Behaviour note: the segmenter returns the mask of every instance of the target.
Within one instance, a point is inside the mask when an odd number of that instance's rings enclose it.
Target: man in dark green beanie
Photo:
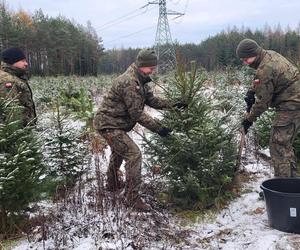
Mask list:
[[[274,173],[275,177],[291,177],[296,176],[296,159],[293,148],[293,143],[300,126],[300,74],[297,67],[277,52],[270,50],[265,50],[258,45],[254,40],[248,39],[244,39],[238,45],[236,51],[237,56],[242,60],[244,64],[256,69],[256,74],[252,85],[246,95],[245,100],[248,106],[246,116],[242,123],[245,134],[260,115],[270,107],[277,111],[273,123],[269,147],[271,156],[271,163],[274,169]]]
[[[250,39],[243,39],[239,44],[236,50],[237,56],[242,59],[251,58],[251,57],[255,57],[260,53],[262,49],[254,40]]]
[[[142,157],[140,149],[132,139],[126,134],[138,123],[163,137],[168,136],[172,129],[164,127],[158,120],[154,119],[144,112],[144,106],[147,105],[156,109],[162,109],[174,107],[182,107],[183,103],[176,103],[174,104],[167,100],[159,98],[154,96],[148,84],[153,80],[149,77],[155,70],[157,66],[157,57],[153,49],[144,49],[138,52],[135,63],[131,64],[127,70],[113,81],[111,89],[104,98],[102,103],[95,116],[94,125],[96,129],[106,140],[111,149],[111,153],[110,160],[107,172],[107,189],[110,191],[117,191],[123,189],[122,181],[118,175],[121,164],[125,160],[126,179],[125,192],[126,204],[138,210],[145,211],[149,210],[150,206],[141,199],[140,194]]]

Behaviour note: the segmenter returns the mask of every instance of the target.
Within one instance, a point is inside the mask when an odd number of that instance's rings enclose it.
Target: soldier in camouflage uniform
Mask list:
[[[35,107],[32,96],[32,92],[30,87],[28,83],[27,69],[28,65],[26,58],[22,50],[18,48],[9,48],[2,51],[1,56],[2,64],[1,62],[0,77],[0,97],[4,98],[15,99],[22,108],[21,118],[23,126],[31,125],[35,124],[36,120],[36,116]],[[1,118],[3,121],[4,117]]]
[[[112,150],[107,175],[107,189],[113,191],[123,187],[119,179],[118,174],[119,169],[123,160],[125,160],[126,178],[125,194],[128,204],[139,210],[149,210],[150,206],[140,199],[139,192],[141,181],[141,174],[142,156],[139,148],[131,138],[127,134],[137,123],[162,136],[168,136],[171,130],[162,126],[158,120],[152,118],[144,112],[144,106],[147,105],[156,109],[161,109],[173,107],[181,108],[184,104],[180,102],[173,105],[168,101],[154,96],[148,84],[152,79],[148,76],[156,69],[157,63],[157,58],[154,51],[149,49],[144,49],[139,52],[135,63],[131,64],[125,72],[114,80],[111,88],[106,96],[105,96],[101,106],[97,112],[94,121],[94,125],[98,132],[105,138]]]
[[[256,70],[256,74],[252,88],[247,92],[248,100],[254,100],[253,105],[242,122],[245,133],[262,113],[270,107],[274,108],[276,112],[271,133],[270,144],[271,163],[274,168],[274,173],[275,177],[292,177],[296,175],[296,159],[293,148],[293,143],[299,129],[300,123],[300,75],[297,67],[277,52],[270,50],[265,50],[259,46],[256,42],[250,39],[244,39],[239,44],[236,51],[237,55],[243,62]]]

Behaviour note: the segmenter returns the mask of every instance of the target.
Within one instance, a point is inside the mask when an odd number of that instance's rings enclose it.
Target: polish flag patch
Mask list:
[[[7,82],[6,84],[5,82],[5,87],[8,88],[12,88],[12,86],[13,84],[9,82]]]
[[[255,79],[254,82],[255,86],[256,85],[260,84],[260,80],[259,79]]]

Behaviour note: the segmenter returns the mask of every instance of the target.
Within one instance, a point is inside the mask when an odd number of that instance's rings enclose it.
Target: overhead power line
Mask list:
[[[181,3],[181,0],[177,0],[176,3],[174,0],[170,0],[174,5],[178,5],[179,3],[180,1]]]
[[[182,18],[180,17],[184,17],[184,16],[186,13],[187,7],[188,9],[189,0],[186,0],[185,7],[184,6],[184,11],[181,13],[183,14],[176,17],[175,17],[171,20],[174,20],[180,18],[181,18],[181,20],[182,22]],[[180,23],[181,22],[176,22],[176,23]]]
[[[153,28],[156,27],[156,23],[155,25],[149,26],[147,27],[132,33],[116,38],[118,39],[111,40],[105,43],[108,44],[109,44],[116,41],[132,36],[143,32]]]
[[[166,18],[164,15],[174,15],[175,17],[171,20],[174,20],[178,18],[178,17],[182,17],[186,12],[187,7],[190,0],[186,0],[184,11],[183,13],[176,12],[171,10],[167,10],[164,5],[163,3],[167,1],[165,0],[159,0],[161,1],[149,2],[147,4],[127,14],[106,23],[97,29],[99,30],[103,30],[115,25],[133,18],[137,16],[141,15],[150,10],[154,8],[155,8],[155,6],[149,9],[147,8],[146,11],[133,15],[132,14],[145,8],[149,6],[151,4],[159,4],[159,3],[162,5],[160,11],[160,20],[163,18],[165,22],[167,22]],[[157,25],[152,25],[145,28],[139,30],[117,38],[109,41],[105,42],[105,44],[110,44],[116,41],[124,39],[144,32],[155,27]],[[164,41],[160,41],[160,45],[161,44],[167,43],[167,44],[172,46],[172,43],[171,34],[168,35],[167,33],[170,33],[166,30],[166,27],[164,27],[162,32],[162,30],[156,32],[159,32],[166,33],[162,36],[165,36]],[[155,34],[157,35],[156,40],[156,49],[158,44],[158,40],[162,39],[157,37],[162,35],[161,34]],[[161,56],[161,57],[166,53],[170,53],[170,51],[166,52],[167,51],[158,51]],[[162,11],[162,7],[163,7],[164,12]],[[161,15],[164,13],[163,17]],[[166,25],[167,23],[164,23]],[[170,48],[167,49],[170,50]],[[171,53],[172,54],[175,52]],[[171,58],[173,57],[172,55]]]
[[[146,5],[139,7],[139,8],[132,11],[122,16],[112,20],[105,23],[99,27],[96,28],[97,31],[101,31],[106,29],[115,25],[131,19],[143,14],[147,12],[149,10],[144,8],[149,7],[149,4],[146,4]],[[137,12],[142,10],[144,9],[146,9],[143,12],[135,14]]]

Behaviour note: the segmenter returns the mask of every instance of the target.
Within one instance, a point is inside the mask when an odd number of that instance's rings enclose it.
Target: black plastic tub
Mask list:
[[[269,222],[271,227],[284,232],[296,233],[300,233],[300,178],[273,178],[265,181],[261,184],[261,188],[263,191],[265,199],[268,217]]]

